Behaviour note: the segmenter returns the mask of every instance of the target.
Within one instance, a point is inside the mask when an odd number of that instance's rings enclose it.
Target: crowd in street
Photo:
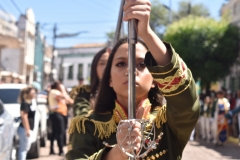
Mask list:
[[[191,135],[190,139],[191,141],[200,139],[204,140],[209,143],[210,142],[211,142],[218,146],[219,145],[223,145],[229,136],[236,138],[239,138],[239,145],[240,143],[240,115],[239,113],[235,114],[232,114],[232,112],[240,107],[240,90],[236,93],[237,94],[233,93],[232,94],[228,93],[224,90],[216,92],[212,91],[210,95],[209,96],[202,94],[200,96],[200,116],[197,124]]]

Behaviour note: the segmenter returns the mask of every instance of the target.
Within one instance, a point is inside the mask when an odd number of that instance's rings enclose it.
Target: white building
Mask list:
[[[240,64],[239,66],[240,58],[240,52],[238,57],[236,57],[237,61],[237,62],[231,69],[231,73],[221,82],[221,86],[222,86],[229,90],[233,92],[235,92],[240,89]],[[236,25],[240,27],[240,0],[230,0],[229,2],[223,5],[220,11],[221,15],[228,14],[229,17],[230,15],[230,21],[231,23]]]
[[[16,25],[16,20],[14,16],[1,10],[0,11],[0,81],[4,79],[7,83],[15,82],[17,83],[22,78],[21,73],[21,64],[19,60],[21,59],[22,55],[21,55],[23,47],[22,40],[18,38],[18,29]]]
[[[21,15],[17,24],[19,30],[18,35],[19,38],[23,39],[24,47],[24,52],[23,75],[27,76],[26,77],[26,83],[32,83],[33,79],[34,71],[34,57],[35,49],[34,51],[35,45],[35,34],[36,30],[35,21],[35,16],[33,10],[30,8],[26,10],[26,14],[25,15]]]
[[[57,49],[58,53],[58,56],[55,63],[56,64],[58,79],[62,79],[63,83],[66,87],[70,87],[74,86],[78,84],[78,78],[81,77],[84,79],[84,84],[89,84],[90,80],[90,72],[92,60],[95,54],[107,45],[105,44],[82,44],[69,48],[63,48]],[[63,67],[62,72],[61,70],[61,66]]]

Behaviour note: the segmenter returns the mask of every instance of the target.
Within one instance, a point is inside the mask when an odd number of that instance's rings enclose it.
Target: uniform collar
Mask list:
[[[115,120],[117,123],[121,120],[129,119],[128,118],[128,114],[127,110],[123,107],[124,106],[120,104],[120,101],[119,103],[116,99],[115,101],[115,105],[114,114],[113,112]],[[138,107],[142,107],[143,108],[148,107],[150,106],[151,108],[151,104],[148,98],[144,99],[140,102],[140,103]],[[149,112],[145,114],[144,114],[142,118],[143,119],[148,119],[150,115],[150,112]]]

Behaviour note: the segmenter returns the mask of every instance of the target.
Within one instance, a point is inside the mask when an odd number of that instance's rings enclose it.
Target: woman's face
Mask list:
[[[128,75],[125,73],[128,73],[128,45],[129,44],[125,43],[121,45],[120,45],[115,54],[112,63],[110,77],[111,75],[110,82],[110,86],[114,88],[115,93],[116,91],[117,99],[123,98],[127,98],[128,96]],[[144,63],[144,59],[147,52],[147,50],[142,44],[138,43],[137,42],[136,49],[136,85],[135,83],[136,89],[136,97],[138,101],[138,99],[147,98],[149,90],[150,90],[153,85],[153,80],[152,76],[146,67]]]
[[[29,98],[31,99],[35,98],[36,94],[35,90],[33,89],[32,89],[29,94]]]
[[[97,64],[97,68],[96,68],[98,79],[100,79],[101,80],[106,66],[109,56],[109,52],[105,52],[104,55],[103,53],[99,60]]]

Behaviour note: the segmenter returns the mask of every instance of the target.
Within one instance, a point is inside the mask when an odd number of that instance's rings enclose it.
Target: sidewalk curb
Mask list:
[[[235,138],[231,136],[229,136],[227,140],[229,142],[234,144],[239,145],[239,139],[237,138]]]

